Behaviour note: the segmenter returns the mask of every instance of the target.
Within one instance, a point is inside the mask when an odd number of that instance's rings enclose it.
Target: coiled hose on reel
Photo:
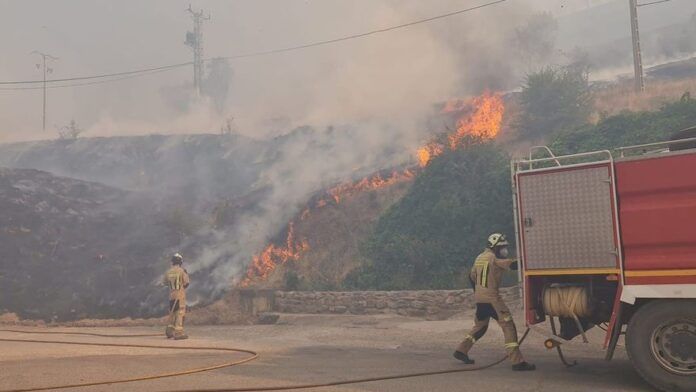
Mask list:
[[[592,309],[589,291],[585,286],[549,286],[544,289],[542,299],[543,308],[546,315],[554,317],[578,318],[579,317],[588,317],[592,314]]]
[[[592,313],[592,304],[588,288],[584,286],[570,285],[552,285],[544,288],[542,295],[542,302],[544,313],[551,317],[550,321],[553,334],[557,336],[555,325],[553,317],[566,318],[570,318],[574,320],[580,332],[585,343],[589,342],[579,317],[589,317]],[[557,348],[560,356],[564,363],[566,363],[559,346]]]

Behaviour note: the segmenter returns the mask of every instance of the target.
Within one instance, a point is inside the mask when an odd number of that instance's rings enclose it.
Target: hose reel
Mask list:
[[[591,301],[588,288],[581,286],[564,286],[557,285],[546,287],[543,292],[542,301],[544,311],[546,315],[554,317],[566,317],[570,318],[589,317],[592,313]]]
[[[589,290],[585,286],[569,285],[562,285],[554,284],[544,288],[542,295],[542,303],[545,314],[551,317],[551,323],[554,336],[556,333],[553,317],[566,318],[570,318],[574,320],[581,334],[585,343],[589,343],[579,318],[592,316],[592,304]]]

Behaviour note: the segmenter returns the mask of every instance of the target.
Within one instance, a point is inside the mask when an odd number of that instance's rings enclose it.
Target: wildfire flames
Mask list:
[[[409,169],[407,169],[402,172],[394,171],[388,177],[383,177],[379,174],[366,178],[354,183],[345,183],[330,189],[327,193],[337,204],[341,202],[342,198],[348,196],[366,191],[389,186],[402,181],[410,180],[416,175]]]
[[[500,94],[486,93],[472,100],[472,105],[475,109],[471,116],[460,118],[457,122],[457,131],[448,137],[451,149],[457,149],[460,145],[462,140],[467,136],[474,136],[486,139],[491,139],[496,137],[500,131],[504,110],[504,104]]]
[[[417,150],[418,163],[421,167],[425,167],[435,157],[443,153],[448,146],[452,150],[458,149],[467,137],[472,136],[487,139],[491,139],[496,137],[500,131],[504,112],[504,103],[501,95],[497,93],[491,93],[487,92],[480,96],[474,98],[469,101],[458,99],[448,101],[442,111],[443,114],[452,113],[460,113],[465,111],[471,106],[474,111],[467,115],[460,116],[456,123],[456,130],[447,136],[447,146],[436,142],[431,142]]]
[[[465,139],[469,136],[473,136],[485,139],[491,139],[496,137],[500,131],[504,110],[504,103],[501,95],[496,93],[484,93],[483,95],[468,100],[454,99],[447,102],[441,113],[446,114],[452,113],[458,115],[455,131],[448,135],[446,145],[438,142],[430,142],[416,151],[419,167],[425,167],[437,156],[441,155],[447,148],[455,150],[461,147]],[[286,242],[282,245],[270,244],[261,252],[253,257],[241,285],[248,286],[255,279],[265,280],[275,268],[290,261],[296,261],[300,259],[303,253],[310,249],[307,239],[297,239],[295,232],[295,219],[288,224]],[[319,197],[314,199],[302,212],[299,216],[300,221],[307,219],[314,210],[333,204],[339,204],[347,197],[367,191],[377,189],[413,179],[418,169],[406,169],[402,171],[393,171],[388,175],[376,174],[355,182],[343,183],[328,190]]]
[[[285,264],[289,261],[298,261],[300,256],[310,248],[306,239],[298,240],[294,234],[295,220],[288,224],[287,239],[282,247],[271,243],[260,253],[252,257],[252,261],[247,269],[246,276],[240,284],[244,287],[249,285],[253,279],[265,279],[279,265]],[[355,182],[340,184],[330,189],[316,199],[312,206],[306,208],[300,215],[300,221],[308,218],[312,211],[332,204],[339,204],[346,197],[367,191],[390,186],[397,183],[412,180],[416,173],[409,168],[402,171],[394,171],[386,177],[379,173]]]
[[[306,238],[300,241],[295,240],[294,225],[294,221],[289,223],[287,238],[284,246],[278,246],[272,243],[265,248],[260,254],[253,256],[252,261],[247,270],[246,278],[242,281],[242,286],[248,286],[253,278],[260,278],[264,279],[279,265],[291,260],[297,261],[301,254],[309,248]]]

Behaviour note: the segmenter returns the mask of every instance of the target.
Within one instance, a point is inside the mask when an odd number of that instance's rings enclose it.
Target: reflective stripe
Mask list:
[[[471,340],[474,344],[476,341],[476,337],[475,339],[472,335],[466,334],[464,340],[470,339],[468,340]]]
[[[512,317],[510,316],[506,316],[504,317],[503,317],[502,321],[507,322],[513,321]]]
[[[513,349],[520,346],[519,345],[517,342],[513,342],[515,343],[507,343],[503,346],[508,349]]]
[[[489,265],[487,262],[483,267],[482,273],[481,274],[481,278],[480,285],[483,287],[488,287],[488,273]]]
[[[169,286],[171,290],[179,290],[181,289],[181,285],[182,275],[176,271],[170,271],[167,277],[169,282]]]

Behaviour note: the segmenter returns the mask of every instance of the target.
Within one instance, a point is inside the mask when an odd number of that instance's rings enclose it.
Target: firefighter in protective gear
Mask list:
[[[495,319],[503,331],[505,340],[505,348],[512,363],[513,370],[535,370],[535,366],[525,361],[519,348],[517,331],[510,311],[499,294],[499,289],[504,271],[517,269],[517,262],[509,259],[508,243],[504,235],[496,233],[489,236],[486,249],[477,257],[469,275],[469,279],[473,287],[476,306],[475,322],[473,328],[459,345],[454,353],[455,358],[467,364],[474,364],[473,360],[468,357],[468,353],[476,341],[482,338],[486,332],[491,318]]]
[[[186,289],[190,283],[187,271],[182,267],[183,261],[183,257],[177,252],[171,259],[172,266],[166,273],[163,280],[164,284],[169,287],[170,292],[169,299],[169,322],[165,332],[167,338],[172,338],[176,340],[188,339],[188,337],[184,332],[183,324],[186,310]]]

